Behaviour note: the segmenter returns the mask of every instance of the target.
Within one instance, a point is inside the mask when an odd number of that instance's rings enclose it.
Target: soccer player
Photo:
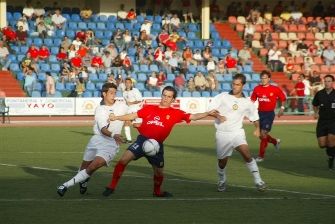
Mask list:
[[[123,93],[123,97],[129,107],[129,111],[130,113],[134,113],[138,111],[141,107],[142,97],[141,93],[138,89],[133,87],[133,82],[131,78],[126,78],[125,81],[125,90]],[[130,128],[132,121],[125,121],[124,129],[127,142],[127,143],[131,143],[132,141],[131,132]],[[133,121],[135,125],[141,123],[142,121],[141,119],[137,119]]]
[[[268,134],[271,130],[273,122],[275,117],[275,113],[274,111],[276,107],[276,103],[278,99],[281,101],[281,105],[280,109],[278,113],[278,118],[283,114],[285,107],[286,96],[282,90],[278,87],[270,84],[271,74],[269,71],[263,70],[260,75],[261,80],[261,84],[255,87],[250,98],[254,101],[258,100],[258,104],[259,104],[258,108],[260,127],[261,130],[260,135],[260,144],[258,157],[256,159],[257,162],[262,162],[264,159],[266,150],[268,143],[272,143],[275,147],[278,152],[280,144],[280,139],[274,138]]]
[[[112,113],[118,115],[123,115],[128,113],[128,106],[123,102],[115,100],[117,89],[117,85],[110,83],[105,83],[102,88],[102,96],[104,103],[96,108],[95,113],[95,123],[93,128],[94,134],[90,140],[86,148],[80,170],[73,178],[58,187],[57,192],[60,196],[64,196],[68,188],[78,183],[80,186],[80,193],[83,194],[87,191],[87,182],[91,175],[102,166],[108,166],[119,150],[119,146],[123,141],[121,134],[124,121],[109,121],[109,115]]]
[[[320,148],[326,148],[326,153],[328,157],[328,167],[330,170],[334,170],[335,145],[335,97],[334,80],[334,76],[330,75],[326,75],[324,78],[324,82],[325,88],[317,92],[312,101],[314,113],[315,118],[318,119],[316,130],[317,140],[318,138],[318,143]]]
[[[235,148],[241,155],[246,163],[247,167],[253,176],[257,190],[262,191],[266,190],[266,186],[260,175],[256,161],[252,158],[246,139],[245,132],[243,128],[243,121],[245,116],[255,125],[254,136],[255,134],[258,138],[260,134],[259,122],[259,118],[255,104],[243,94],[243,88],[246,82],[246,77],[242,74],[237,74],[233,77],[232,86],[232,91],[222,93],[214,97],[209,106],[210,110],[217,109],[221,117],[219,117],[215,120],[216,134],[216,149],[218,161],[217,171],[219,179],[218,184],[218,191],[222,192],[226,190],[226,184],[227,180],[226,173],[226,166],[229,158],[232,154]]]
[[[143,119],[142,125],[138,127],[139,134],[135,142],[128,147],[115,167],[113,172],[112,179],[103,193],[104,196],[108,196],[114,192],[121,176],[129,162],[136,160],[144,156],[152,166],[154,173],[153,180],[154,182],[153,197],[171,197],[172,194],[161,189],[164,177],[163,169],[164,165],[164,150],[163,143],[170,133],[175,124],[185,121],[188,123],[192,120],[197,120],[209,116],[217,116],[217,111],[213,110],[205,113],[190,114],[178,109],[172,108],[171,105],[174,101],[177,95],[177,92],[175,88],[171,86],[166,86],[162,92],[161,100],[159,105],[145,105],[135,113],[131,113],[123,116],[111,115],[110,120],[132,120],[139,117]],[[160,145],[160,149],[157,155],[153,156],[146,156],[142,148],[143,142],[147,139],[155,139]]]

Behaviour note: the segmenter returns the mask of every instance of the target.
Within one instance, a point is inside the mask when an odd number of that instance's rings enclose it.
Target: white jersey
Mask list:
[[[132,88],[131,90],[125,90],[123,93],[123,97],[127,103],[132,102],[138,101],[142,101],[142,95],[140,91],[136,88]],[[130,112],[135,112],[140,109],[141,105],[141,103],[137,103],[129,106],[131,110]]]
[[[101,105],[96,108],[95,113],[95,123],[93,129],[95,135],[101,135],[112,140],[114,138],[110,138],[106,136],[101,133],[101,129],[104,127],[107,127],[109,131],[113,133],[113,135],[116,134],[121,134],[122,126],[123,128],[124,121],[117,121],[119,120],[109,122],[109,116],[112,112],[113,113],[117,116],[123,115],[127,114],[129,109],[127,105],[123,102],[119,101],[115,101],[115,103],[111,106]]]
[[[243,123],[244,117],[247,117],[251,122],[259,120],[259,116],[258,113],[257,108],[253,102],[248,98],[242,97],[238,98],[226,92],[224,92],[214,97],[210,103],[208,110],[217,109],[221,115],[226,117],[226,121],[220,123],[218,119],[215,121],[215,126],[218,132],[231,132],[238,131],[243,129]]]

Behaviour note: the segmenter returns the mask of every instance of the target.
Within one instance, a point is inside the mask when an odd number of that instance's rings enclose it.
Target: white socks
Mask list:
[[[127,140],[130,141],[132,140],[131,136],[130,127],[129,126],[125,126],[124,129],[126,137]]]
[[[73,178],[63,184],[64,186],[68,188],[69,187],[73,186],[78,183],[83,181],[90,177],[86,172],[86,169],[82,169],[84,170],[79,171]]]
[[[252,161],[248,163],[246,163],[246,165],[252,175],[253,175],[255,184],[257,184],[261,182],[263,182],[260,176],[259,170],[256,162],[253,158]]]
[[[226,181],[226,179],[225,168],[221,169],[218,164],[217,166],[217,171],[219,179],[220,184],[221,183],[225,183]]]

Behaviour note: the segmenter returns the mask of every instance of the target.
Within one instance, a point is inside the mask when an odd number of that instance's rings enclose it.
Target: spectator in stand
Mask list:
[[[210,5],[210,13],[212,21],[216,21],[217,20],[221,17],[220,12],[221,14],[220,9],[220,8],[216,1],[217,0],[212,0],[211,4]]]
[[[282,53],[277,47],[278,46],[274,46],[269,50],[268,55],[268,62],[270,66],[272,71],[283,71],[283,67],[282,63],[279,59],[279,58]]]
[[[28,35],[27,31],[25,31],[23,30],[23,26],[20,26],[18,30],[16,31],[17,41],[18,45],[26,45],[26,40],[28,36]]]
[[[156,72],[152,72],[152,74],[148,77],[147,81],[146,85],[147,83],[147,89],[150,91],[159,91],[158,82],[157,74]]]
[[[300,39],[302,40],[298,40],[297,48],[297,52],[298,51],[300,55],[298,56],[308,56],[308,47],[306,43],[305,44],[305,39]]]
[[[226,72],[225,59],[226,58],[220,58],[218,62],[216,67],[216,71],[220,74],[224,74]]]
[[[322,54],[325,64],[329,66],[335,64],[335,52],[332,45],[328,45],[326,49],[323,52],[323,56]]]
[[[60,9],[56,9],[55,12],[56,13],[52,15],[51,19],[55,28],[58,29],[62,29],[64,32],[66,28],[66,18],[61,15],[61,13]]]
[[[146,34],[150,36],[151,34],[151,30],[152,22],[149,20],[145,20],[143,24],[141,26],[140,31],[144,31],[145,29]]]
[[[314,17],[313,20],[308,23],[307,26],[308,31],[315,33],[318,32],[318,23],[316,19]]]
[[[87,60],[91,61],[90,58],[89,51],[90,53],[90,48],[88,47],[84,44],[82,44],[76,52],[76,53],[80,54],[79,55],[84,61]],[[94,54],[96,54],[95,52]]]
[[[40,1],[37,1],[36,6],[34,9],[34,15],[37,17],[44,16],[46,12],[45,11],[45,10],[42,6]]]
[[[300,115],[301,112],[302,116],[304,112],[304,108],[305,86],[303,82],[302,82],[305,76],[303,75],[305,74],[300,74],[297,79],[297,81],[290,95],[293,96],[295,95],[297,99],[297,108]]]
[[[243,48],[240,51],[239,49],[238,56],[238,60],[239,64],[241,64],[243,66],[247,64],[252,65],[253,63],[251,59],[251,55],[250,53],[249,46],[245,44]]]
[[[86,40],[87,36],[85,31],[84,30],[80,30],[76,32],[75,39],[79,38],[79,41],[83,42],[81,43],[86,43]]]
[[[195,88],[198,91],[203,91],[207,89],[208,87],[208,83],[206,79],[202,73],[201,72],[197,72],[194,78]]]
[[[125,32],[123,34],[123,40],[125,45],[125,49],[129,49],[132,45],[132,37],[130,32],[128,31],[130,30],[125,30]]]
[[[289,52],[292,56],[293,57],[299,57],[300,55],[300,51],[297,50],[298,45],[298,41],[294,40],[290,42],[288,46],[288,54]]]
[[[61,43],[61,47],[63,47],[66,52],[68,51],[71,44],[72,44],[70,39],[66,36],[64,36],[62,42]]]
[[[167,72],[170,73],[174,73],[180,71],[178,59],[177,54],[175,51],[172,55],[172,56],[168,61],[167,68]]]
[[[118,55],[118,52],[114,44],[112,43],[108,45],[105,49],[105,51],[109,51],[110,55],[113,61]]]
[[[225,67],[228,72],[229,73],[233,73],[238,71],[237,66],[237,60],[232,56],[230,52],[229,51],[225,58]]]
[[[292,79],[292,75],[295,71],[294,70],[294,66],[295,62],[293,57],[289,54],[288,55],[286,59],[285,58],[284,64],[285,64],[283,68],[283,71],[289,75],[290,79]]]
[[[161,70],[158,74],[157,79],[157,86],[159,87],[159,91],[161,92],[165,86],[166,76],[164,72],[162,71]]]
[[[203,51],[202,53],[203,61],[204,59],[204,63],[206,66],[209,60],[210,57],[211,59],[212,55],[212,51],[210,47],[208,46],[206,46]]]
[[[202,65],[204,64],[204,60],[202,56],[201,51],[198,49],[197,49],[194,54],[193,57],[193,59],[198,63],[195,65]]]
[[[87,66],[83,66],[81,69],[80,71],[79,69],[78,77],[83,79],[83,80],[85,83],[89,81],[89,73],[88,68]]]
[[[194,64],[192,65],[197,65],[197,63],[193,58],[193,53],[190,47],[185,47],[183,51],[182,57],[185,62],[188,64],[186,65]]]
[[[190,92],[192,92],[196,90],[195,81],[194,82],[194,77],[190,77],[188,81],[187,82],[187,90]]]
[[[211,56],[209,59],[206,68],[207,66],[207,70],[208,72],[212,72],[216,71],[216,63]]]
[[[303,63],[305,75],[308,77],[310,77],[312,73],[313,65],[315,65],[315,64],[312,59],[311,57],[305,57],[304,60],[304,65]]]
[[[68,59],[70,60],[74,57],[76,56],[77,50],[76,50],[74,45],[72,43],[69,47],[68,52],[67,50],[68,55]]]
[[[137,15],[136,14],[135,10],[132,8],[131,8],[128,13],[126,17],[127,20],[131,22],[133,22],[136,18]]]
[[[182,0],[182,6],[183,10],[182,13],[184,18],[184,22],[187,23],[189,22],[194,23],[193,14],[191,8],[191,0]]]
[[[164,66],[165,57],[164,55],[163,46],[161,44],[155,49],[154,54],[154,61],[160,68],[161,70]]]
[[[80,47],[83,43],[78,36],[75,38],[76,39],[72,41],[72,45],[74,46],[76,51],[79,50]]]
[[[44,18],[40,18],[43,16],[41,16],[37,18],[36,21],[36,28],[40,38],[45,39],[43,38],[47,38],[48,34],[48,30],[43,19]]]
[[[175,78],[174,81],[174,85],[177,91],[180,93],[183,91],[184,91],[186,82],[185,79],[184,75],[183,73],[179,73]]]
[[[140,32],[140,36],[139,39],[141,46],[142,46],[147,49],[151,44],[151,38],[149,34],[148,36],[145,30],[144,30]]]
[[[27,93],[29,97],[30,96],[32,95],[33,88],[36,82],[36,74],[32,72],[34,71],[30,69],[28,69],[26,75],[25,73],[24,85],[24,89]]]
[[[11,61],[8,56],[9,54],[8,48],[4,46],[3,40],[2,42],[0,39],[0,64],[2,68],[0,68],[4,71],[8,70],[8,69],[10,65]]]
[[[250,22],[248,22],[245,27],[244,32],[244,40],[246,44],[250,47],[251,47],[251,46],[255,32],[255,26]]]
[[[207,77],[206,77],[208,84],[208,91],[217,91],[218,89],[219,83],[214,72],[209,72]]]
[[[170,60],[168,59],[172,58],[172,54],[175,52],[173,51],[168,47],[166,47],[166,49],[164,53],[165,60]]]
[[[44,18],[44,23],[47,28],[47,32],[49,36],[53,36],[54,34],[55,27],[52,20],[52,16],[49,11]]]
[[[27,31],[28,33],[29,29],[29,25],[26,18],[25,17],[21,17],[18,21],[17,20],[16,27],[20,28],[18,27],[22,26],[22,30],[25,31]]]
[[[327,30],[327,25],[324,19],[325,18],[319,18],[321,19],[317,22],[317,26],[318,32],[326,32]]]
[[[46,45],[42,45],[38,52],[38,56],[39,60],[41,60],[45,62],[49,62],[48,61],[50,54],[50,52]]]
[[[7,44],[16,42],[17,38],[16,33],[10,25],[7,26],[3,28],[2,27],[2,32],[4,36],[7,43]]]
[[[83,65],[82,59],[78,53],[77,53],[74,55],[76,56],[70,59],[71,65],[75,70],[81,69],[81,68]]]
[[[81,78],[77,79],[75,91],[76,93],[76,97],[82,97],[82,96],[86,89],[85,88],[85,84],[84,79],[80,77]]]
[[[35,63],[35,60],[32,58],[30,53],[28,51],[26,57],[25,56],[21,62],[21,67],[24,74],[27,74],[29,70],[33,70],[36,74],[37,72],[37,67]]]
[[[102,59],[102,58],[99,54],[95,54],[92,58],[91,61],[91,66],[94,70],[99,72],[103,70],[104,69],[104,65]]]
[[[125,21],[127,18],[128,12],[126,12],[124,8],[124,4],[122,4],[121,3],[120,8],[117,12],[117,18],[122,21]]]
[[[34,12],[35,12],[33,7],[31,3],[31,0],[27,0],[26,2],[26,6],[23,9],[23,13],[22,11],[23,17],[24,15],[27,19],[31,20],[33,19],[35,15]]]
[[[124,56],[120,58],[122,59],[122,65],[125,72],[129,75],[132,73],[133,69],[133,67],[132,62],[130,58],[127,54],[128,53],[124,52]]]
[[[28,53],[30,53],[30,57],[33,59],[35,60],[33,61],[38,61],[39,57],[38,59],[39,55],[39,49],[32,43],[27,52]]]
[[[125,47],[125,44],[122,31],[119,29],[117,29],[117,30],[113,36],[113,40],[119,52],[123,51]]]
[[[53,77],[50,72],[46,72],[46,80],[45,85],[46,93],[46,97],[53,97],[55,93],[55,81]]]
[[[107,74],[111,72],[112,60],[113,60],[109,51],[105,50],[104,49],[104,54],[102,56],[102,60],[105,70],[105,71]]]
[[[60,79],[62,83],[69,81],[70,82],[75,81],[75,75],[73,71],[73,70],[68,62],[64,62],[62,65],[61,71],[60,74]]]
[[[83,20],[83,21],[88,22],[89,22],[91,17],[93,13],[91,9],[87,7],[85,7],[80,11],[80,15]]]
[[[175,30],[180,28],[180,24],[181,24],[180,20],[177,14],[174,14],[173,17],[172,16],[170,23],[171,21],[172,29],[173,29]]]
[[[264,31],[261,35],[261,39],[260,40],[262,43],[264,47],[264,48],[269,49],[273,47],[274,46],[274,42],[270,31],[269,29],[266,29],[265,32]]]
[[[313,71],[311,77],[309,77],[309,79],[311,87],[311,95],[314,96],[315,96],[316,93],[320,90],[324,88],[322,81],[322,79],[321,79],[319,74],[315,71]]]

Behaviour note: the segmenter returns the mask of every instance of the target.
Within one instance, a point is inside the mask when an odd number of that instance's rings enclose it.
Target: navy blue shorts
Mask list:
[[[274,111],[270,111],[262,112],[264,111],[259,111],[259,116],[260,128],[261,130],[265,130],[269,132],[271,130],[272,126],[275,116],[275,115]]]
[[[160,145],[159,153],[154,156],[146,156],[144,152],[142,147],[145,140],[149,139],[139,134],[135,142],[129,146],[127,150],[130,150],[135,156],[135,160],[136,160],[142,157],[146,157],[146,158],[150,164],[159,168],[163,168],[164,166],[164,149],[163,144],[159,143]]]

